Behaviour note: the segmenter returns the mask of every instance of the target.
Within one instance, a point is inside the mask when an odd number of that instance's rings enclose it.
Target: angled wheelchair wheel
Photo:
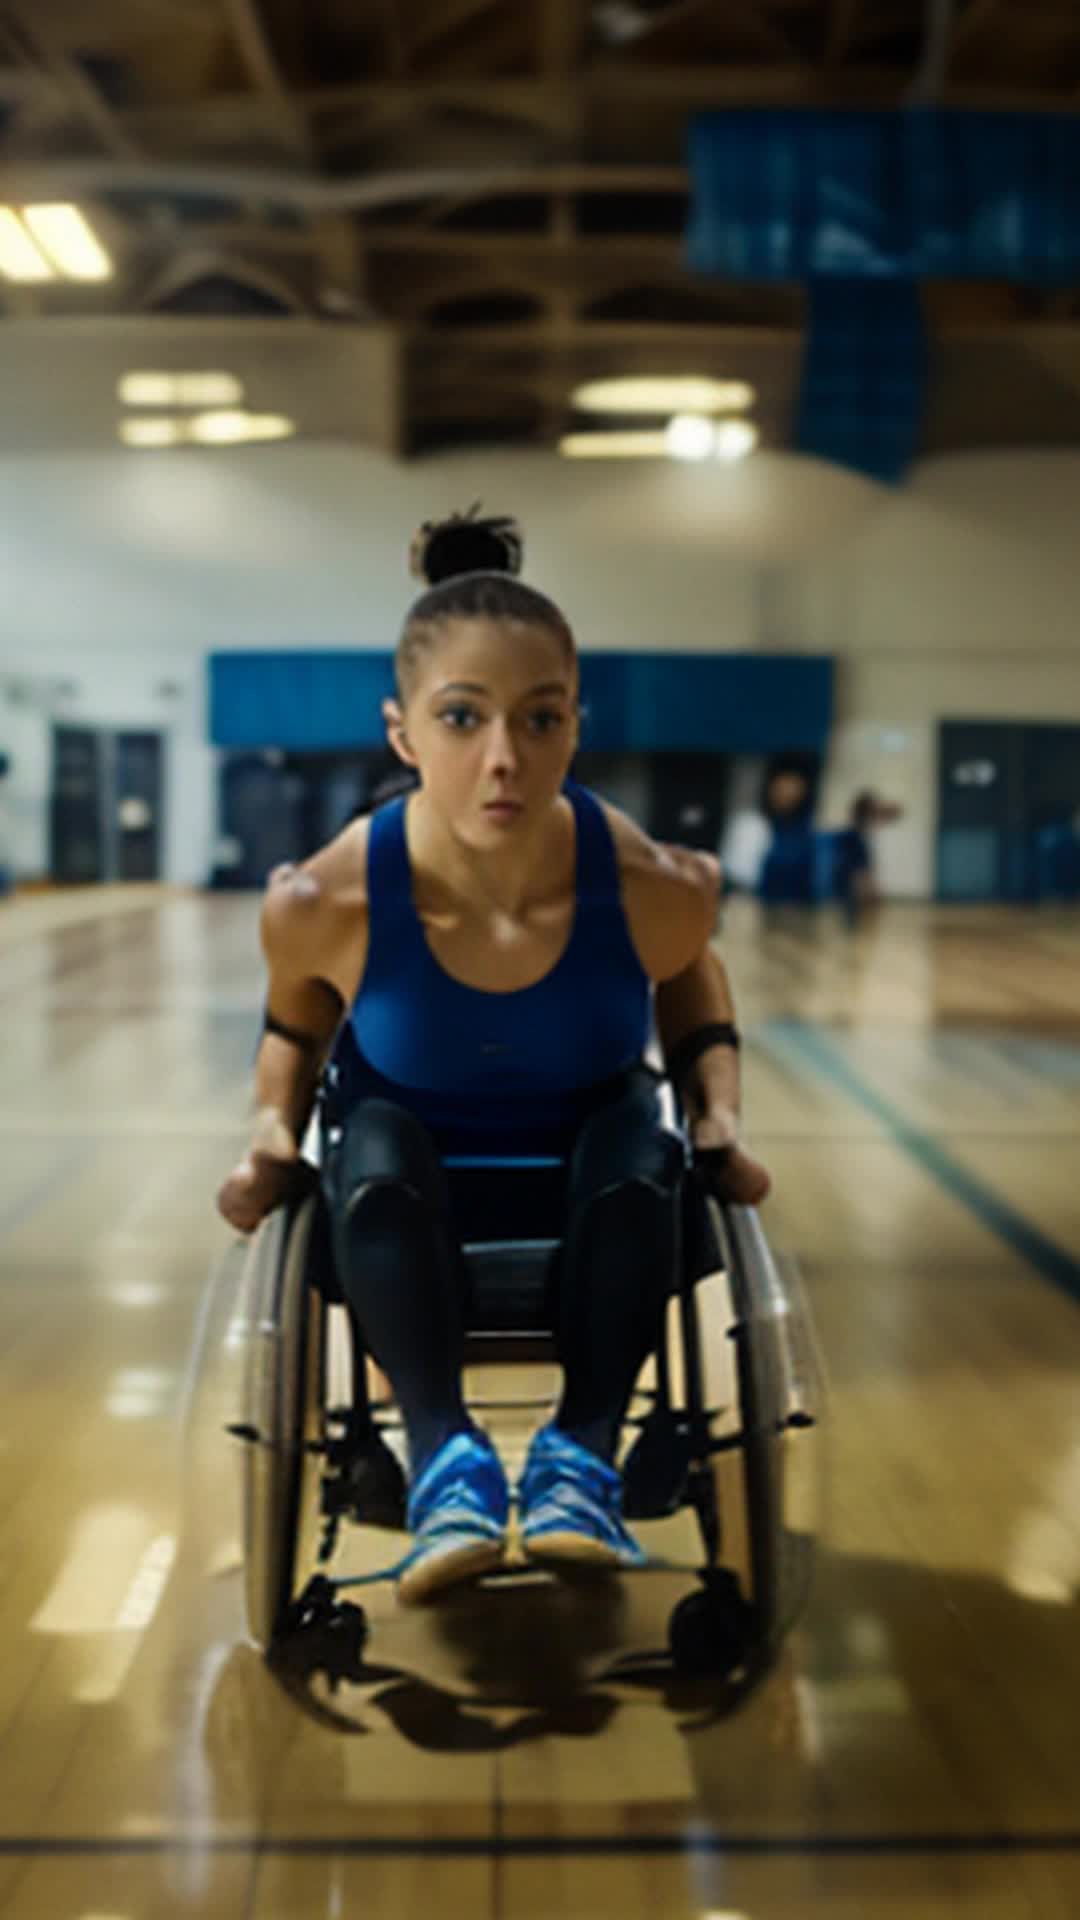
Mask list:
[[[676,1668],[683,1673],[737,1678],[743,1695],[764,1675],[806,1602],[813,1562],[820,1449],[813,1443],[823,1399],[811,1322],[794,1273],[780,1270],[753,1209],[720,1204],[707,1192],[688,1187],[686,1221],[691,1281],[669,1308],[668,1340],[675,1415],[684,1420],[692,1451],[685,1486],[700,1525],[704,1555],[701,1590],[680,1601],[670,1621],[669,1640]]]
[[[808,1603],[823,1496],[822,1424],[825,1412],[825,1382],[811,1315],[793,1264],[775,1260],[754,1209],[729,1206],[724,1221],[729,1243],[733,1284],[739,1315],[738,1347],[747,1439],[746,1467],[756,1570],[756,1592],[776,1644],[791,1628]]]
[[[323,1296],[311,1279],[318,1200],[311,1193],[297,1203],[281,1207],[262,1224],[251,1246],[251,1312],[244,1420],[243,1521],[246,1616],[251,1638],[267,1652],[290,1622],[290,1608],[316,1562],[322,1468],[325,1451],[326,1311]]]

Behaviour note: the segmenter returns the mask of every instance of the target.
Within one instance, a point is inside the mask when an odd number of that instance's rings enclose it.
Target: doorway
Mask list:
[[[50,878],[61,884],[88,884],[112,881],[155,881],[160,878],[163,787],[162,734],[146,730],[119,730],[53,725],[49,868]]]
[[[1071,841],[1080,811],[1080,725],[952,721],[941,724],[939,763],[939,825],[937,849],[937,896],[943,900],[1024,902],[1041,898],[1046,889],[1047,851],[1058,838]]]

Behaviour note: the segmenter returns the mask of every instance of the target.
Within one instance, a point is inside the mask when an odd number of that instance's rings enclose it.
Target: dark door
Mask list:
[[[1030,723],[947,722],[941,726],[937,882],[940,899],[1025,901],[1037,898],[1043,889],[1041,874],[1054,833],[1068,837],[1080,802],[1080,727]]]
[[[1023,728],[1006,723],[946,722],[940,728],[937,890],[943,900],[997,900],[1023,897],[1022,860],[1019,856],[1023,813]]]
[[[1068,825],[1080,809],[1080,725],[1038,725],[1025,728],[1024,785],[1024,805],[1028,824],[1036,830]]]
[[[56,725],[52,733],[52,774],[50,808],[50,876],[60,884],[97,883],[106,877],[107,864],[103,798],[103,757],[101,736],[93,729]]]
[[[653,755],[650,762],[651,785],[648,831],[659,840],[715,851],[722,832],[729,764],[725,756],[711,753],[685,752]]]
[[[157,732],[119,732],[115,737],[113,760],[113,843],[115,851],[114,872],[116,879],[127,881],[154,881],[160,877],[160,828],[162,792],[161,735]]]
[[[221,784],[221,817],[224,834],[232,856],[227,867],[217,871],[217,885],[244,888],[263,888],[271,869],[282,862],[302,860],[311,849],[304,838],[305,782],[285,765],[285,755],[270,751],[264,753],[235,755],[223,766]]]
[[[1028,896],[1032,899],[1080,897],[1080,725],[1037,725],[1025,729],[1024,786]]]

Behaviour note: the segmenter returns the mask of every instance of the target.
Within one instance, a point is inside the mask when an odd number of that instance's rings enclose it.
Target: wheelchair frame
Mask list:
[[[740,1698],[768,1672],[808,1593],[813,1559],[813,1529],[789,1524],[788,1505],[804,1429],[815,1426],[821,1385],[809,1321],[782,1278],[754,1210],[717,1203],[689,1168],[683,1182],[679,1268],[655,1356],[655,1386],[624,1465],[626,1517],[641,1520],[692,1507],[704,1547],[697,1589],[679,1599],[668,1623],[669,1653],[678,1673],[721,1677]],[[353,1581],[335,1582],[327,1572],[343,1519],[364,1520],[351,1508],[349,1410],[330,1406],[328,1396],[328,1303],[339,1299],[321,1195],[310,1192],[276,1210],[254,1235],[248,1258],[251,1307],[243,1417],[228,1430],[245,1443],[243,1481],[245,1603],[250,1638],[272,1659],[301,1634],[320,1643],[317,1661],[332,1681],[361,1678],[368,1623],[362,1608],[340,1596]],[[473,1271],[514,1254],[520,1243],[478,1243],[465,1248]],[[735,1385],[735,1405],[709,1405],[709,1377],[718,1358]],[[516,1333],[505,1336],[533,1359],[538,1339]],[[717,1327],[715,1285],[723,1275],[722,1326]],[[688,1246],[696,1245],[702,1274],[689,1272]],[[702,1312],[707,1287],[714,1286],[709,1314]],[[317,1563],[320,1570],[302,1584],[304,1568]]]

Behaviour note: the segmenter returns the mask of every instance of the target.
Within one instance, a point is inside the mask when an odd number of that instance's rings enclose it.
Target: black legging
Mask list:
[[[640,1367],[655,1346],[675,1272],[682,1143],[661,1124],[654,1076],[640,1068],[600,1091],[572,1146],[565,1182],[561,1247],[551,1318],[565,1386],[555,1422],[561,1430],[608,1461],[614,1456],[623,1419]],[[414,1474],[450,1436],[471,1426],[460,1386],[469,1300],[448,1178],[431,1137],[414,1115],[394,1103],[373,1097],[356,1103],[328,1157],[324,1174],[338,1275],[362,1341],[389,1376],[405,1422]]]

